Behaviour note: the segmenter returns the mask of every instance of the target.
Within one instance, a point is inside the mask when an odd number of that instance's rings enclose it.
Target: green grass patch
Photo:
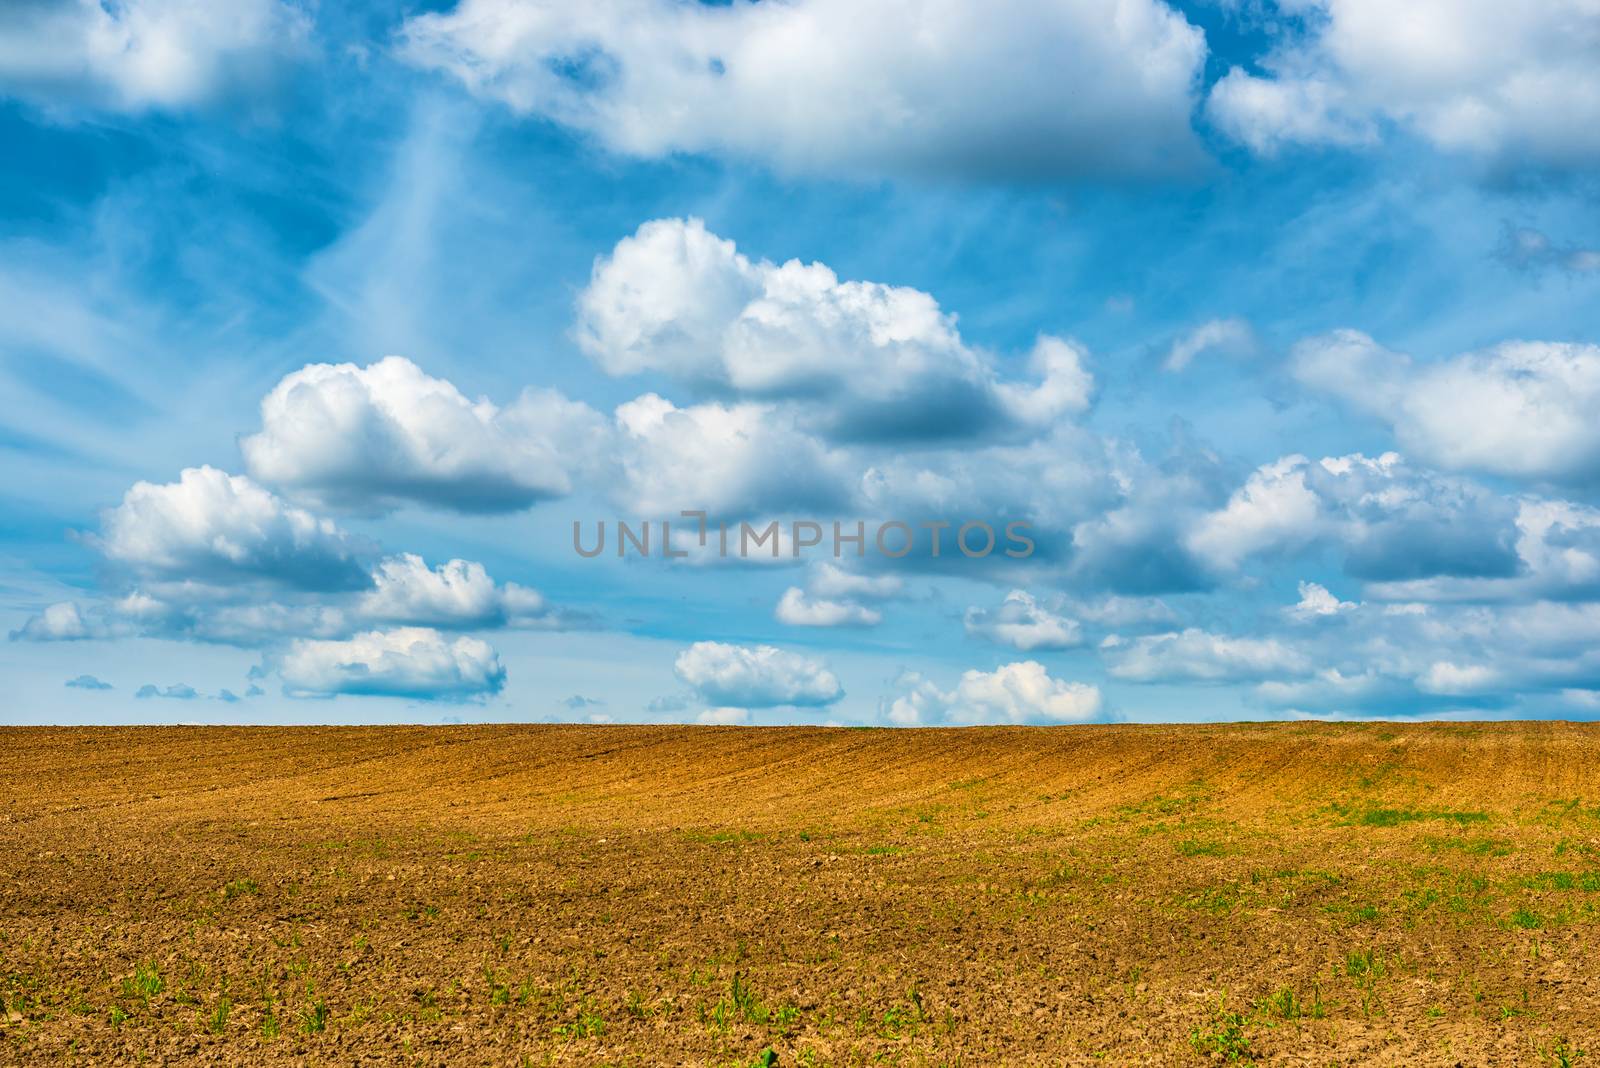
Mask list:
[[[1553,891],[1569,891],[1578,890],[1592,892],[1600,891],[1600,871],[1590,870],[1580,872],[1558,871],[1542,872],[1524,877],[1518,881],[1520,886],[1530,889]]]
[[[138,1000],[148,1009],[149,1001],[165,989],[165,982],[159,971],[153,963],[144,963],[136,966],[133,976],[124,978],[122,982],[122,991],[124,995]]]
[[[759,841],[767,837],[762,833],[745,830],[719,830],[715,831],[682,831],[683,839],[690,842],[713,845],[744,844]]]
[[[1305,1018],[1321,1019],[1327,1015],[1327,1008],[1322,1000],[1320,988],[1314,985],[1309,1001],[1302,997],[1294,988],[1285,986],[1258,1002],[1258,1010],[1264,1015],[1282,1020],[1291,1020]]]
[[[1221,843],[1196,839],[1184,839],[1175,844],[1176,853],[1184,857],[1218,857],[1226,855],[1228,851],[1227,847]]]
[[[1424,840],[1424,847],[1433,852],[1457,852],[1472,856],[1483,856],[1498,857],[1510,855],[1514,851],[1510,841],[1484,836],[1427,836]]]
[[[1330,807],[1342,825],[1348,825],[1385,828],[1420,822],[1450,822],[1462,826],[1490,822],[1489,814],[1481,811],[1367,806],[1358,807],[1337,803]]]
[[[1245,1032],[1246,1016],[1219,1005],[1210,1018],[1190,1032],[1190,1043],[1195,1052],[1206,1058],[1211,1059],[1219,1055],[1227,1063],[1253,1063],[1250,1054],[1251,1041]]]
[[[223,886],[221,893],[224,900],[229,900],[246,895],[254,895],[260,892],[259,884],[255,880],[246,878],[231,881]]]

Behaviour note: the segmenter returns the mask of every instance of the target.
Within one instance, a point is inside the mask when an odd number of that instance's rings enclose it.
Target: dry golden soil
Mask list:
[[[974,1065],[1119,1064],[1600,1065],[1600,729],[1561,722],[1520,724],[1116,726],[918,731],[577,726],[0,729],[0,1064]]]

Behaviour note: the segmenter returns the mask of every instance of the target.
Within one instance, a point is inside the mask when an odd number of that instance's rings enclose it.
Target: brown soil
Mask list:
[[[1600,1064],[1600,729],[1557,722],[1478,725],[1251,725],[902,731],[645,727],[3,729],[0,739],[0,1064],[80,1063],[531,1064],[1193,1064],[1230,1059],[1282,1064]]]

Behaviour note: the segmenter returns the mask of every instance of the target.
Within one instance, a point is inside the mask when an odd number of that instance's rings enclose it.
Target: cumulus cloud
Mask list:
[[[811,593],[821,597],[861,600],[884,600],[902,596],[905,591],[905,581],[896,575],[870,575],[848,570],[823,560],[812,566],[808,573],[808,588]]]
[[[1343,555],[1346,573],[1370,581],[1396,581],[1440,575],[1505,576],[1517,572],[1515,503],[1470,483],[1410,467],[1396,452],[1374,457],[1356,454],[1313,461],[1295,454],[1260,466],[1223,506],[1196,519],[1183,539],[1189,550],[1217,572],[1232,572],[1252,557],[1295,554],[1315,546],[1330,545]]]
[[[1263,155],[1272,156],[1290,144],[1315,144],[1347,147],[1373,143],[1378,133],[1368,114],[1352,102],[1347,87],[1328,77],[1309,74],[1280,78],[1254,76],[1235,66],[1211,88],[1206,110],[1213,123],[1227,135]]]
[[[164,688],[158,687],[153,684],[145,684],[135,693],[135,697],[139,699],[159,698],[181,700],[196,700],[200,695],[194,688],[184,683],[178,683]]]
[[[1236,568],[1243,559],[1269,548],[1297,548],[1307,543],[1320,531],[1323,520],[1322,500],[1307,483],[1309,465],[1303,456],[1290,456],[1259,467],[1221,509],[1204,516],[1189,534],[1186,545],[1196,554],[1222,569]]]
[[[84,674],[69,680],[65,683],[65,687],[95,691],[107,691],[115,688],[112,685],[103,681],[92,675]]]
[[[450,382],[429,376],[409,360],[393,355],[368,366],[311,364],[285,377],[261,403],[262,430],[239,442],[250,471],[257,479],[325,509],[377,514],[410,503],[470,513],[511,512],[571,491],[571,470],[605,441],[606,423],[594,410],[549,391],[528,390],[510,407],[500,408],[485,399],[469,400]]]
[[[1254,680],[1273,676],[1302,674],[1311,670],[1311,661],[1302,653],[1273,638],[1237,638],[1193,628],[1127,640],[1111,637],[1101,644],[1102,655],[1113,677],[1139,683],[1184,681],[1214,683]]]
[[[352,610],[348,595],[339,595],[337,603],[321,603],[317,600],[286,604],[275,601],[249,599],[248,591],[206,590],[202,596],[189,598],[190,590],[178,589],[170,601],[137,592],[101,605],[98,619],[106,632],[117,637],[130,635],[209,642],[251,648],[293,637],[338,637],[350,634],[360,620]],[[331,595],[317,594],[313,598],[327,598]]]
[[[697,714],[696,722],[703,725],[739,725],[748,722],[750,717],[748,709],[737,707],[720,707],[703,710]]]
[[[840,699],[844,692],[837,678],[820,661],[765,645],[750,647],[713,642],[697,642],[681,653],[675,661],[674,673],[708,705],[747,708],[786,706],[824,706]]]
[[[685,509],[704,510],[714,517],[746,516],[767,512],[834,509],[849,498],[848,470],[842,458],[793,425],[785,413],[767,405],[709,403],[680,408],[655,394],[647,394],[617,408],[619,479],[612,495],[637,515],[675,517]]]
[[[903,596],[905,589],[904,579],[893,575],[869,575],[847,570],[824,560],[809,567],[806,588],[790,587],[782,596],[775,611],[776,619],[789,625],[826,627],[843,626],[875,626],[883,620],[881,611],[861,602],[887,600]]]
[[[171,621],[177,610],[172,606],[136,591],[123,597],[96,601],[84,609],[74,602],[63,602],[51,605],[39,614],[29,618],[20,630],[12,631],[9,638],[14,641],[65,641],[121,638],[140,634],[167,635]]]
[[[129,489],[120,505],[102,516],[102,533],[93,541],[108,560],[149,581],[172,583],[224,584],[260,581],[300,590],[329,591],[357,589],[370,585],[370,577],[357,558],[359,545],[330,521],[291,506],[246,477],[231,475],[208,466],[183,470],[177,483],[157,484],[141,481]]]
[[[1600,161],[1600,64],[1595,63],[1600,14],[1590,0],[1555,0],[1534,4],[1507,4],[1489,0],[1416,0],[1400,5],[1378,0],[1284,0],[1278,5],[1287,37],[1262,62],[1262,75],[1234,67],[1212,88],[1206,110],[1220,129],[1262,153],[1290,144],[1352,144],[1376,139],[1388,125],[1398,126],[1439,147],[1510,165],[1528,163],[1551,168],[1589,167]]]
[[[575,6],[550,0],[462,0],[452,11],[414,16],[403,27],[401,55],[416,65],[449,73],[474,93],[588,133],[613,151],[652,158],[677,152],[716,153],[759,160],[789,171],[1001,177],[1051,177],[1170,174],[1191,167],[1199,158],[1189,119],[1206,51],[1203,34],[1160,0],[1092,0],[1071,4],[1026,3],[986,9],[913,0],[867,5],[841,0],[725,5],[679,4],[663,0],[600,0]]]
[[[1023,590],[1011,590],[997,608],[991,610],[978,607],[969,607],[963,617],[966,633],[1027,652],[1038,650],[1056,650],[1074,647],[1082,643],[1081,626],[1076,620],[1054,613],[1038,603],[1031,594]]]
[[[342,694],[405,697],[421,699],[470,699],[499,693],[507,676],[496,651],[487,642],[471,637],[449,638],[430,628],[406,627],[358,634],[345,641],[296,639],[274,664],[288,696],[313,697]]]
[[[481,563],[455,559],[431,569],[419,555],[407,553],[383,559],[373,573],[373,589],[361,597],[356,610],[362,617],[381,623],[431,626],[452,629],[497,628],[501,627],[554,628],[563,625],[565,615],[552,608],[538,591],[512,583],[497,585]]]
[[[874,626],[881,622],[882,614],[877,610],[852,602],[815,597],[798,587],[789,587],[781,597],[775,610],[775,617],[778,621],[795,626],[829,627],[852,626]]]
[[[1155,624],[1169,624],[1177,618],[1173,609],[1161,599],[1152,597],[1136,597],[1109,596],[1096,599],[1074,601],[1071,606],[1073,616],[1088,622],[1111,627],[1124,627]]]
[[[1114,508],[1078,524],[1073,530],[1073,555],[1069,571],[1074,580],[1090,588],[1108,588],[1126,594],[1141,595],[1192,592],[1209,588],[1213,582],[1205,566],[1184,543],[1182,527],[1186,513],[1163,513],[1141,501]]]
[[[1515,502],[1515,552],[1519,565],[1508,574],[1403,578],[1369,584],[1367,590],[1375,599],[1396,602],[1503,602],[1542,599],[1565,601],[1600,597],[1600,509],[1563,500],[1526,497]]]
[[[234,0],[226,5],[197,0],[11,0],[0,7],[0,91],[48,103],[74,103],[126,111],[183,108],[201,104],[231,90],[252,90],[268,82],[279,63],[303,50],[312,24],[304,6],[284,0]]]
[[[1198,515],[1224,497],[1233,477],[1216,454],[1177,435],[1171,453],[1157,462],[1146,461],[1135,448],[1110,447],[1103,476],[1109,492],[1090,509],[1071,524],[1070,579],[1081,588],[1110,590],[1116,595],[1143,600],[1154,594],[1189,592],[1206,589],[1215,583],[1211,570],[1185,543]]]
[[[1051,678],[1042,664],[1030,660],[1006,664],[989,673],[971,669],[963,674],[955,688],[947,692],[917,673],[908,673],[899,681],[908,690],[889,705],[886,715],[891,722],[902,725],[949,723],[983,723],[1082,722],[1095,718],[1101,711],[1101,694],[1094,685]]]
[[[1315,671],[1281,671],[1264,675],[1252,692],[1255,699],[1271,708],[1348,715],[1422,715],[1448,709],[1505,707],[1517,699],[1551,695],[1566,687],[1592,687],[1600,676],[1600,657],[1593,652],[1600,635],[1600,605],[1537,602],[1504,606],[1468,605],[1362,605],[1343,612],[1340,627],[1302,632],[1293,648],[1315,666]]]
[[[1416,700],[1414,690],[1406,680],[1387,677],[1369,669],[1347,673],[1336,667],[1319,670],[1311,677],[1263,681],[1254,690],[1255,696],[1270,707],[1319,712],[1333,711],[1354,715],[1364,711],[1386,712],[1391,711],[1423,710]]]
[[[1403,448],[1440,467],[1590,487],[1600,480],[1600,422],[1592,414],[1600,408],[1600,345],[1510,340],[1487,350],[1424,364],[1388,350],[1358,331],[1346,330],[1299,343],[1291,354],[1294,373],[1303,382],[1389,422]]]
[[[1323,586],[1313,582],[1301,581],[1298,586],[1300,601],[1289,609],[1291,616],[1303,620],[1332,617],[1353,611],[1359,606],[1352,602],[1342,601]]]
[[[786,400],[801,406],[809,425],[840,440],[955,437],[1047,426],[1058,418],[1086,410],[1094,387],[1083,349],[1071,342],[1048,336],[1039,338],[1029,359],[1034,383],[1001,382],[988,356],[963,342],[953,319],[929,294],[910,288],[841,280],[822,263],[750,261],[730,242],[708,232],[698,218],[648,221],[599,262],[578,301],[578,343],[609,375],[661,372],[702,390],[731,393],[755,400]]]
[[[1345,603],[1316,583],[1303,583],[1301,603],[1286,611],[1292,621],[1339,620],[1337,626],[1295,627],[1291,638],[1273,629],[1271,617],[1261,619],[1262,630],[1246,635],[1219,635],[1194,628],[1134,640],[1113,637],[1102,643],[1101,654],[1111,676],[1134,682],[1248,684],[1247,699],[1268,708],[1298,714],[1417,716],[1462,709],[1546,708],[1566,690],[1595,690],[1600,684],[1600,603],[1594,600],[1546,600],[1534,575],[1492,580],[1511,589],[1492,591],[1474,579],[1458,601]],[[1409,593],[1429,593],[1422,583],[1406,583]],[[1490,591],[1504,594],[1501,603],[1487,603]],[[1540,507],[1542,524],[1555,509]]]
[[[1499,680],[1499,675],[1493,668],[1479,664],[1458,664],[1448,661],[1438,661],[1429,666],[1428,670],[1417,680],[1418,688],[1426,693],[1450,695],[1466,695],[1480,693],[1493,688]]]
[[[1031,569],[1048,560],[1060,562],[1071,550],[1069,542],[1074,527],[1114,503],[1140,476],[1130,474],[1126,483],[1107,460],[1108,441],[1080,426],[1065,424],[1029,442],[897,451],[860,457],[864,465],[855,489],[858,513],[883,517],[905,517],[907,523],[946,516],[957,522],[966,517],[985,517],[994,527],[1003,547],[1013,547],[1004,537],[1004,525],[1013,519],[1030,522],[1034,551],[1027,561]],[[941,559],[958,553],[953,544],[957,531],[949,528],[940,535]],[[933,532],[918,531],[918,538],[932,550]],[[1004,565],[999,552],[989,560]],[[973,560],[960,565],[970,573]]]
[[[86,610],[70,601],[51,606],[11,634],[12,640],[47,641],[141,637],[202,641],[251,648],[273,645],[292,638],[343,639],[371,626],[422,626],[453,630],[486,629],[569,629],[591,626],[594,620],[583,612],[551,604],[538,591],[513,583],[497,584],[480,563],[457,559],[432,568],[416,554],[402,554],[381,559],[364,589],[322,591],[279,588],[263,591],[248,574],[236,586],[172,582],[161,584],[159,597],[141,589],[93,602]]]
[[[75,641],[100,636],[93,624],[86,619],[75,602],[61,602],[47,606],[41,613],[28,619],[21,628],[10,632],[9,639],[13,641]]]
[[[1233,357],[1249,354],[1257,346],[1254,332],[1246,320],[1234,318],[1210,320],[1192,329],[1174,340],[1163,362],[1163,366],[1167,371],[1177,372],[1186,369],[1197,356],[1213,352]]]

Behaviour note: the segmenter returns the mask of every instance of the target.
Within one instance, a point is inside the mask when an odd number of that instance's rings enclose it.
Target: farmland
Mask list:
[[[1600,1064],[1600,730],[1576,724],[1287,724],[935,730],[577,726],[4,729],[0,743],[0,1064],[216,1063],[617,1065],[1362,1064]]]

